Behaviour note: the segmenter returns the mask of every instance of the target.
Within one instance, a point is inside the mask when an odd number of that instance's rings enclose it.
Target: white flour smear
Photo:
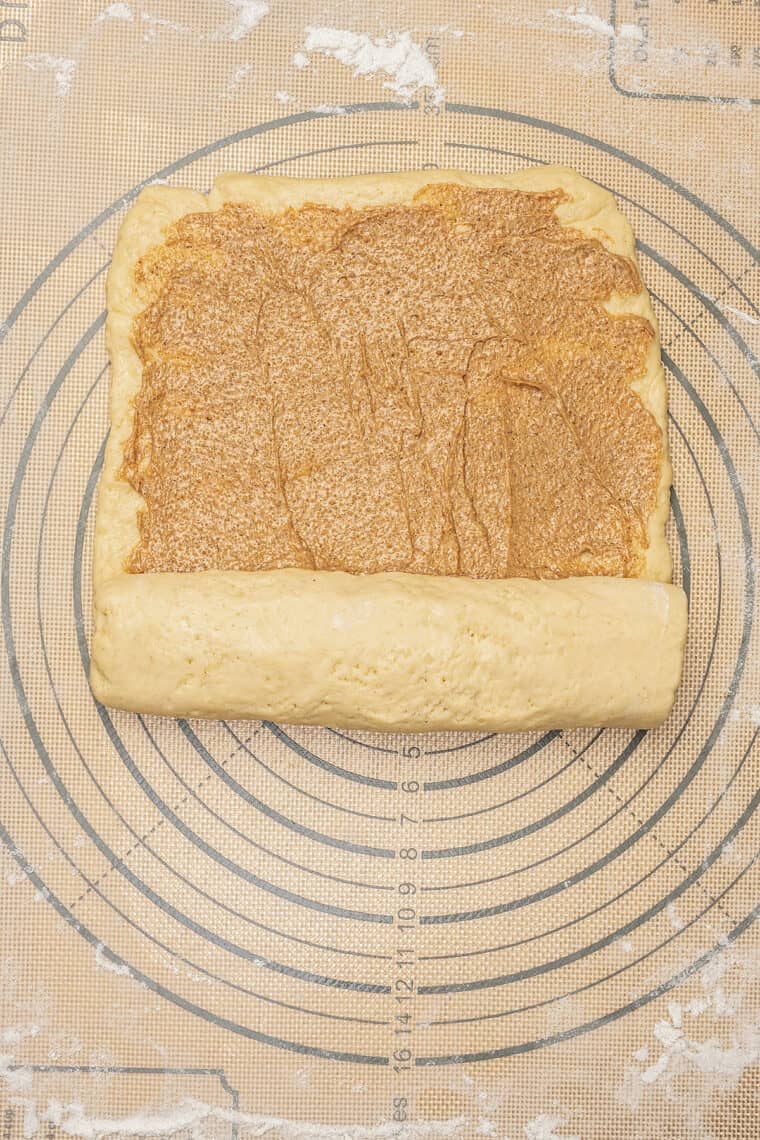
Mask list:
[[[141,12],[141,19],[146,29],[143,39],[146,42],[151,42],[157,38],[160,30],[171,31],[182,34],[190,34],[191,30],[188,26],[175,21],[146,12]]]
[[[629,24],[622,24],[617,35],[612,25],[597,15],[575,7],[569,7],[564,10],[550,10],[550,14],[556,18],[563,19],[591,34],[608,38],[616,38],[616,35],[623,39],[631,39],[640,40],[644,37],[642,31],[637,25]]]
[[[208,1121],[219,1121],[245,1129],[243,1135],[264,1136],[274,1133],[289,1140],[396,1140],[402,1134],[398,1124],[392,1123],[374,1126],[348,1125],[342,1127],[224,1109],[193,1099],[184,1100],[172,1108],[153,1111],[148,1110],[117,1118],[90,1116],[81,1103],[64,1104],[51,1098],[44,1109],[29,1095],[19,1096],[30,1091],[32,1075],[28,1069],[12,1068],[13,1057],[0,1056],[0,1079],[13,1096],[12,1102],[24,1110],[24,1135],[31,1137],[37,1133],[40,1122],[51,1124],[67,1135],[87,1140],[100,1140],[109,1136],[132,1137],[168,1137],[178,1132],[194,1129]],[[444,1121],[403,1125],[403,1140],[433,1140],[437,1138],[456,1138],[466,1122],[463,1117]]]
[[[131,977],[131,971],[126,965],[113,959],[105,949],[102,942],[98,942],[95,947],[95,962],[100,968],[121,976]]]
[[[128,4],[124,3],[113,3],[99,13],[96,17],[96,23],[113,20],[128,22],[132,22],[134,18],[132,11]]]
[[[724,312],[732,315],[746,322],[751,325],[760,327],[760,318],[752,315],[742,310],[721,302],[716,301],[715,303],[718,308]]]
[[[557,1132],[567,1123],[565,1119],[555,1115],[541,1114],[533,1119],[525,1126],[524,1133],[526,1140],[580,1140],[579,1136]]]
[[[623,23],[616,27],[606,19],[590,11],[584,5],[569,5],[565,7],[552,7],[527,16],[523,12],[515,13],[508,5],[497,13],[498,24],[511,28],[534,29],[564,40],[561,45],[553,44],[552,67],[589,76],[607,72],[609,64],[609,49],[612,44],[627,58],[646,37],[639,24]],[[647,61],[643,73],[628,74],[626,82],[642,93],[649,91],[652,83],[666,80],[685,69],[703,73],[709,59],[711,68],[716,74],[729,71],[733,67],[729,46],[708,40],[696,21],[690,33],[679,46],[659,44],[651,36],[647,41]],[[726,111],[754,110],[751,101],[741,100],[727,104],[717,95],[713,101],[716,107]],[[585,45],[584,52],[567,46],[567,32],[573,33],[578,45]],[[643,13],[647,8],[642,1],[637,10]]]
[[[435,68],[420,44],[414,41],[408,31],[375,39],[366,34],[328,27],[307,27],[302,53],[325,55],[350,68],[355,76],[369,79],[382,74],[389,77],[382,86],[409,100],[422,89],[430,90],[436,103],[443,100],[443,89],[439,83]]]
[[[23,1115],[23,1134],[26,1140],[37,1135],[39,1129],[40,1123],[36,1108],[36,1104],[34,1100],[23,1097],[10,1098],[10,1102],[14,1107],[21,1108]]]
[[[0,1079],[4,1082],[7,1089],[10,1093],[24,1092],[30,1089],[32,1081],[31,1071],[22,1067],[14,1068],[14,1056],[10,1054],[0,1054]]]
[[[211,39],[220,40],[239,41],[246,37],[269,14],[270,8],[266,0],[227,0],[228,6],[233,10],[234,14],[230,20],[212,33]]]
[[[254,73],[254,65],[251,63],[244,63],[235,69],[230,77],[226,90],[226,95],[231,95],[236,91],[243,81]]]
[[[745,721],[757,727],[760,727],[760,705],[753,706],[749,705],[737,705],[731,710],[730,719],[733,722],[740,722]]]
[[[344,115],[348,113],[345,106],[337,104],[320,104],[310,108],[313,112],[328,115]]]
[[[704,967],[700,974],[701,994],[687,1001],[670,1000],[667,1005],[667,1016],[657,1020],[652,1029],[653,1042],[636,1050],[632,1057],[636,1064],[630,1068],[620,1092],[620,1099],[634,1112],[646,1098],[661,1095],[671,1104],[678,1104],[690,1129],[689,1135],[703,1127],[704,1118],[713,1106],[715,1095],[734,1089],[747,1069],[760,1064],[760,1019],[755,1011],[751,1013],[743,1009],[742,983],[747,984],[752,967],[733,958],[725,949]]]
[[[666,912],[667,916],[673,929],[677,931],[681,931],[685,928],[685,924],[679,915],[674,903],[670,902],[667,907]]]
[[[203,1136],[202,1125],[216,1122],[240,1128],[242,1137],[263,1137],[275,1134],[285,1140],[456,1140],[468,1122],[464,1116],[447,1120],[400,1124],[393,1122],[372,1126],[353,1124],[339,1126],[227,1109],[192,1098],[186,1098],[170,1108],[147,1109],[121,1117],[103,1117],[90,1114],[81,1102],[65,1103],[51,1097],[45,1102],[34,1096],[32,1070],[17,1062],[13,1053],[0,1053],[0,1094],[7,1093],[7,1103],[23,1112],[23,1137],[41,1136],[45,1125],[53,1125],[66,1135],[87,1140],[99,1140],[111,1137],[170,1137],[179,1132]],[[0,1033],[0,1041],[17,1046],[25,1037],[37,1037],[41,1026],[31,1024],[26,1026],[10,1026]]]
[[[28,56],[24,61],[26,67],[35,71],[47,71],[52,72],[55,82],[56,95],[62,98],[66,97],[70,92],[78,65],[76,60],[68,58],[43,53],[38,55]]]
[[[212,40],[239,41],[245,38],[270,12],[269,3],[264,0],[226,0],[231,13],[230,19],[213,31],[208,38]],[[155,38],[160,28],[188,34],[192,30],[183,24],[142,10],[140,17],[148,29],[145,39],[150,40]],[[115,2],[103,9],[95,18],[95,23],[110,21],[133,22],[136,16],[129,4],[122,2]]]

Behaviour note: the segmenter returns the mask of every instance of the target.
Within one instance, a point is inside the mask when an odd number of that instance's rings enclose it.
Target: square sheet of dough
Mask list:
[[[255,718],[380,730],[511,730],[592,725],[650,727],[668,716],[679,680],[686,632],[686,598],[670,583],[671,561],[664,534],[671,477],[667,448],[667,396],[657,336],[652,342],[643,374],[632,385],[663,431],[663,460],[656,505],[647,521],[648,545],[641,578],[588,577],[541,581],[524,578],[493,580],[397,573],[355,574],[297,569],[134,574],[123,569],[139,538],[137,518],[144,501],[120,473],[133,426],[133,401],[141,382],[141,363],[132,340],[132,322],[143,307],[134,280],[134,267],[180,217],[241,201],[270,214],[307,203],[357,207],[408,202],[431,182],[535,191],[564,190],[556,217],[617,253],[635,261],[633,232],[609,193],[568,169],[547,167],[501,176],[479,176],[441,170],[314,180],[231,174],[220,176],[208,197],[183,189],[152,187],[142,192],[121,228],[109,276],[107,338],[111,361],[111,428],[99,492],[94,559],[94,611],[91,680],[96,698],[113,707],[176,716]],[[609,312],[638,314],[657,328],[648,295],[643,288],[638,295],[611,298]]]

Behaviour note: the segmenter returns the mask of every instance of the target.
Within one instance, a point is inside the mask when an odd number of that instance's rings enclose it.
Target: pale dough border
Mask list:
[[[408,202],[421,187],[436,182],[540,191],[561,188],[570,198],[557,209],[559,220],[599,239],[607,248],[635,260],[634,234],[610,193],[565,167],[542,167],[496,177],[440,170],[316,180],[236,174],[221,175],[207,197],[190,190],[155,186],[143,190],[121,227],[108,279],[107,343],[111,361],[111,428],[100,485],[95,536],[93,583],[95,617],[91,677],[94,694],[107,705],[172,715],[261,717],[306,723],[397,730],[562,727],[584,724],[616,724],[645,727],[667,716],[679,680],[686,624],[685,597],[668,583],[673,567],[664,534],[671,478],[667,447],[667,393],[656,335],[643,374],[633,385],[663,430],[664,460],[656,507],[650,518],[645,581],[593,578],[548,582],[520,580],[489,582],[395,574],[355,576],[323,571],[130,575],[122,567],[138,540],[137,515],[143,499],[118,473],[132,428],[133,400],[141,381],[140,361],[131,340],[132,321],[143,306],[132,281],[135,264],[181,216],[240,200],[272,213],[308,202],[352,206]],[[636,297],[612,297],[609,311],[638,313],[658,327],[645,289]]]

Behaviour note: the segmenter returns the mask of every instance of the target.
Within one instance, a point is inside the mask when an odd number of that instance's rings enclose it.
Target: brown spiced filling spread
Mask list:
[[[612,293],[635,294],[642,288],[635,265],[555,218],[562,194],[435,185],[418,192],[412,204],[339,209],[308,205],[272,217],[242,203],[184,217],[140,263],[135,276],[147,306],[135,320],[132,335],[144,369],[123,474],[144,498],[137,546],[126,568],[132,572],[271,569],[282,567],[447,574],[484,578],[638,574],[662,466],[660,428],[629,385],[643,373],[653,330],[641,317],[608,315],[603,305]]]

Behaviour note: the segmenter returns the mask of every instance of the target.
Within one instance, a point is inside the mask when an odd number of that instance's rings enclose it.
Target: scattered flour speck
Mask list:
[[[673,1026],[680,1029],[682,1026],[682,1007],[680,1003],[675,1001],[670,1001],[668,1004],[668,1012]]]
[[[564,1133],[560,1133],[556,1130],[562,1128],[566,1123],[565,1118],[555,1115],[541,1114],[527,1123],[524,1129],[525,1140],[581,1140],[576,1134],[572,1136]]]
[[[217,1107],[196,1100],[188,1099],[169,1109],[141,1112],[119,1119],[89,1117],[81,1104],[63,1104],[51,1098],[40,1115],[41,1119],[56,1126],[69,1135],[89,1140],[99,1140],[113,1136],[126,1137],[171,1136],[181,1131],[193,1136],[201,1135],[200,1127],[211,1120],[243,1126],[249,1135],[264,1136],[272,1133],[300,1140],[336,1140],[335,1126],[316,1123],[298,1122]],[[454,1138],[460,1135],[464,1120],[460,1117],[451,1120],[411,1124],[404,1134],[405,1140],[421,1140],[436,1137]],[[340,1136],[356,1140],[388,1140],[399,1135],[396,1129],[389,1131],[387,1125],[374,1126],[358,1126],[341,1129]]]
[[[248,76],[252,74],[254,68],[252,63],[244,63],[236,68],[230,77],[227,87],[227,94],[232,94]]]
[[[186,34],[191,31],[186,25],[146,12],[141,12],[141,19],[146,29],[142,39],[147,43],[154,41],[157,37],[160,29],[176,32],[182,34]]]
[[[99,13],[96,17],[96,23],[112,20],[132,22],[134,17],[131,9],[127,3],[113,3]]]
[[[668,918],[673,929],[680,932],[685,929],[685,924],[678,914],[675,906],[672,902],[667,905],[666,911]]]
[[[700,972],[700,979],[703,990],[709,991],[715,988],[725,977],[727,970],[727,965],[726,960],[723,954],[718,953],[704,966]]]
[[[407,100],[423,89],[429,89],[436,104],[443,100],[443,89],[439,83],[435,68],[421,45],[414,41],[408,31],[375,39],[366,34],[328,27],[307,27],[303,46],[304,52],[325,55],[352,69],[354,76],[368,78],[383,75],[389,76],[384,86]]]
[[[735,1088],[746,1069],[760,1064],[760,1029],[756,1010],[742,1008],[743,992],[727,993],[724,988],[729,980],[740,987],[754,975],[757,966],[733,956],[729,948],[723,948],[700,970],[701,994],[687,1001],[668,1000],[666,1016],[657,1020],[652,1029],[655,1046],[650,1059],[650,1048],[645,1045],[633,1053],[634,1065],[628,1072],[620,1091],[622,1101],[635,1111],[645,1097],[664,1096],[671,1102],[680,1104],[694,1126],[701,1126],[711,1109],[714,1094]]]
[[[5,1084],[9,1092],[14,1093],[25,1091],[30,1088],[32,1081],[30,1070],[15,1066],[13,1055],[5,1054],[0,1056],[0,1078]]]
[[[716,306],[723,311],[732,315],[754,326],[760,326],[760,318],[752,315],[742,310],[716,300],[715,302]],[[754,711],[757,718],[756,723],[760,724],[760,705]]]
[[[668,1066],[670,1058],[667,1053],[663,1053],[654,1064],[648,1067],[641,1075],[641,1080],[645,1085],[652,1084],[662,1075]]]
[[[286,104],[290,103],[294,101],[294,97],[286,91],[282,90],[278,90],[275,94],[275,98],[278,102],[282,104]]]
[[[97,942],[95,949],[95,961],[97,965],[103,969],[114,973],[121,976],[131,976],[131,972],[125,964],[116,961],[106,954],[104,946],[102,942]]]
[[[310,65],[310,61],[307,55],[303,52],[298,51],[292,56],[292,62],[294,67],[300,70],[304,69]]]
[[[31,1070],[17,1063],[13,1054],[0,1054],[0,1091],[8,1094],[7,1101],[22,1110],[24,1137],[38,1135],[40,1123],[53,1125],[67,1135],[85,1140],[105,1140],[110,1137],[119,1138],[171,1137],[179,1133],[194,1136],[207,1135],[206,1126],[215,1122],[245,1129],[246,1135],[263,1136],[273,1134],[294,1140],[336,1140],[335,1126],[317,1122],[295,1121],[263,1114],[253,1114],[206,1103],[190,1097],[160,1110],[143,1110],[119,1118],[91,1116],[81,1102],[65,1103],[51,1097],[46,1102],[32,1098],[33,1078]],[[467,1121],[460,1116],[443,1120],[414,1122],[405,1129],[404,1140],[457,1140]],[[394,1125],[349,1126],[339,1134],[352,1140],[392,1140],[400,1135]],[[40,1027],[33,1026],[22,1035],[35,1035]],[[354,1091],[364,1090],[365,1085],[356,1085]],[[549,1140],[561,1140],[550,1135]]]
[[[681,1029],[677,1028],[667,1019],[661,1019],[655,1025],[653,1031],[653,1036],[667,1049],[679,1049],[685,1046]]]
[[[266,0],[227,0],[228,5],[235,12],[232,18],[212,33],[211,39],[221,40],[238,41],[246,37],[269,14],[270,8]]]
[[[600,17],[581,8],[571,6],[564,10],[550,9],[550,14],[556,18],[565,20],[591,35],[601,36],[608,39],[616,37],[615,29],[611,24]],[[640,40],[643,36],[642,30],[637,25],[629,24],[622,24],[618,34],[620,39],[627,39]]]
[[[22,1129],[25,1140],[29,1140],[38,1135],[39,1125],[39,1118],[37,1114],[36,1103],[34,1100],[24,1097],[11,1098],[10,1103],[15,1107],[21,1108],[23,1115]]]
[[[56,94],[60,97],[65,97],[69,94],[77,68],[77,60],[43,53],[37,55],[29,56],[23,61],[29,69],[36,71],[51,71],[54,77]]]

